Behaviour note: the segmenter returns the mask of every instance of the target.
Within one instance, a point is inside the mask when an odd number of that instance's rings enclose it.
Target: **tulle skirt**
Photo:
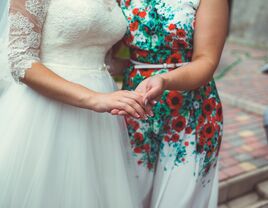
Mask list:
[[[70,106],[50,99],[43,96],[26,86],[13,83],[0,98],[0,208],[7,208],[134,208],[138,207],[133,192],[128,167],[128,138],[124,121],[119,117],[114,117],[106,113],[96,113],[92,111]],[[110,92],[115,90],[116,86],[107,71],[88,70],[71,68],[52,65],[47,66],[66,79],[83,85],[98,92]]]

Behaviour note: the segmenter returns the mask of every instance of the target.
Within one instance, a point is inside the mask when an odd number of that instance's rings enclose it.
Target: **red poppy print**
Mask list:
[[[216,108],[216,119],[215,117],[216,121],[221,121],[223,116],[222,105],[220,104],[218,104]]]
[[[184,165],[194,157],[201,158],[195,155],[203,154],[206,156],[200,165],[199,163],[200,171],[198,175],[205,176],[217,161],[217,152],[220,147],[222,132],[222,108],[215,84],[213,79],[206,84],[195,89],[181,92],[165,90],[158,103],[153,106],[154,116],[145,121],[132,118],[127,119],[130,143],[133,151],[132,155],[136,158],[137,164],[153,172],[156,167],[162,167],[166,170],[170,169],[170,164],[175,166]],[[153,64],[168,63],[178,63],[191,62],[193,54],[193,43],[196,8],[194,8],[194,4],[189,4],[186,13],[182,11],[181,4],[172,3],[172,6],[169,1],[155,1],[121,0],[121,7],[125,16],[129,26],[125,36],[124,41],[129,48],[130,55],[131,59],[143,63]],[[124,76],[123,90],[135,90],[138,85],[145,79],[152,76],[174,70],[173,68],[167,69],[160,68],[146,69],[138,69],[132,63],[125,69]],[[156,6],[162,9],[154,9]],[[168,167],[165,161],[169,161]],[[158,162],[163,164],[158,166]]]
[[[138,14],[141,18],[145,18],[147,14],[145,11],[143,11]]]
[[[202,136],[203,134],[205,138],[212,138],[214,136],[215,132],[215,128],[213,124],[212,123],[209,123],[205,124],[202,131]]]
[[[138,142],[142,142],[144,139],[142,134],[138,132],[134,134],[134,139]]]
[[[181,54],[177,53],[176,53],[172,54],[172,55],[168,57],[167,62],[168,64],[173,63],[181,63],[182,61],[182,59]]]
[[[183,104],[183,96],[177,91],[171,91],[167,96],[167,97],[166,101],[168,105],[171,109],[175,109],[178,110]]]
[[[170,24],[168,28],[170,29],[168,30],[172,30],[176,29],[176,25],[174,24]]]
[[[130,31],[136,31],[138,29],[139,23],[136,21],[132,23],[130,23],[129,28],[130,26]]]
[[[179,140],[179,135],[175,134],[174,135],[173,134],[171,138],[172,142],[178,142]]]
[[[176,32],[177,35],[181,38],[185,38],[186,34],[185,30],[181,29],[178,29]]]
[[[172,128],[178,132],[180,132],[184,129],[186,125],[186,121],[185,117],[181,116],[179,116],[173,120],[172,123]]]
[[[216,103],[214,98],[212,98],[204,100],[202,107],[202,110],[205,115],[209,116],[213,113],[212,112],[215,108]]]

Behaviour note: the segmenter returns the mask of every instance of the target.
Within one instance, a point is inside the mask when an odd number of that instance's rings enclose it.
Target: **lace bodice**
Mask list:
[[[126,28],[126,24],[124,16],[114,0],[78,0],[74,1],[70,0],[11,0],[9,19],[10,23],[9,38],[9,65],[14,78],[17,82],[25,75],[25,71],[30,68],[34,62],[51,63],[71,66],[88,67],[98,66],[104,63],[105,54],[114,43],[121,39],[125,32]]]

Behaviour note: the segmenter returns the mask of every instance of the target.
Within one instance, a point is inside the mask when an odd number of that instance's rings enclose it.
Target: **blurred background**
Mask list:
[[[268,146],[267,142],[268,130],[268,64],[268,24],[268,0],[230,0],[231,13],[229,37],[224,50],[221,61],[215,76],[220,95],[224,106],[224,117],[225,117],[223,142],[220,154],[220,167],[219,208],[268,208]]]

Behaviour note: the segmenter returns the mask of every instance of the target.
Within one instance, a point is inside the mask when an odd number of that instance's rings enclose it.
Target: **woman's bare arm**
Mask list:
[[[50,70],[40,63],[34,63],[31,69],[28,69],[24,78],[20,81],[34,89],[40,93],[46,96],[71,105],[83,108],[93,109],[93,98],[96,92],[90,90],[82,86],[68,81],[62,78]]]
[[[151,77],[145,80],[137,87],[136,91],[145,93],[144,100],[146,102],[156,99],[162,94],[164,90],[176,90],[183,91],[192,90],[204,85],[211,80],[218,65],[226,38],[228,29],[228,4],[227,0],[201,0],[201,2],[196,15],[196,27],[194,37],[194,50],[192,62],[185,66],[164,74]]]
[[[164,74],[151,77],[146,79],[140,83],[136,90],[139,93],[145,94],[144,99],[145,104],[150,103],[154,103],[157,98],[162,94],[164,90],[177,90],[182,91],[195,89],[205,84],[211,80],[219,62],[225,41],[228,29],[228,0],[201,0],[201,2],[196,15],[196,25],[194,37],[194,50],[192,62],[185,66]],[[120,110],[113,110],[112,113],[117,114]]]
[[[119,91],[112,93],[101,93],[93,91],[83,86],[66,80],[62,78],[50,70],[40,63],[34,63],[31,68],[27,70],[25,76],[21,81],[38,92],[50,98],[75,106],[82,108],[90,109],[99,112],[109,112],[115,108],[119,108],[125,111],[131,115],[138,118],[143,118],[145,115],[145,110],[141,107],[142,101],[142,97],[136,93],[132,92],[124,91]]]
[[[184,67],[163,75],[164,81],[165,89],[172,90],[191,90],[199,87],[205,84],[211,80],[219,62],[226,37],[228,30],[228,0],[201,0],[201,2],[197,12],[196,19],[196,25],[194,37],[194,49],[192,61],[191,63]]]
[[[37,1],[35,5],[34,5],[37,12],[32,12],[28,9],[26,0],[11,0],[9,10],[9,24],[8,59],[9,67],[13,76],[15,81],[21,81],[38,92],[46,96],[74,106],[93,110],[99,112],[109,112],[114,108],[119,108],[126,111],[129,114],[137,118],[144,117],[145,114],[142,102],[142,96],[138,95],[137,93],[125,91],[121,91],[110,93],[101,93],[95,92],[80,85],[68,81],[57,75],[43,65],[39,56],[41,51],[41,44],[43,27],[49,7],[49,0]]]

